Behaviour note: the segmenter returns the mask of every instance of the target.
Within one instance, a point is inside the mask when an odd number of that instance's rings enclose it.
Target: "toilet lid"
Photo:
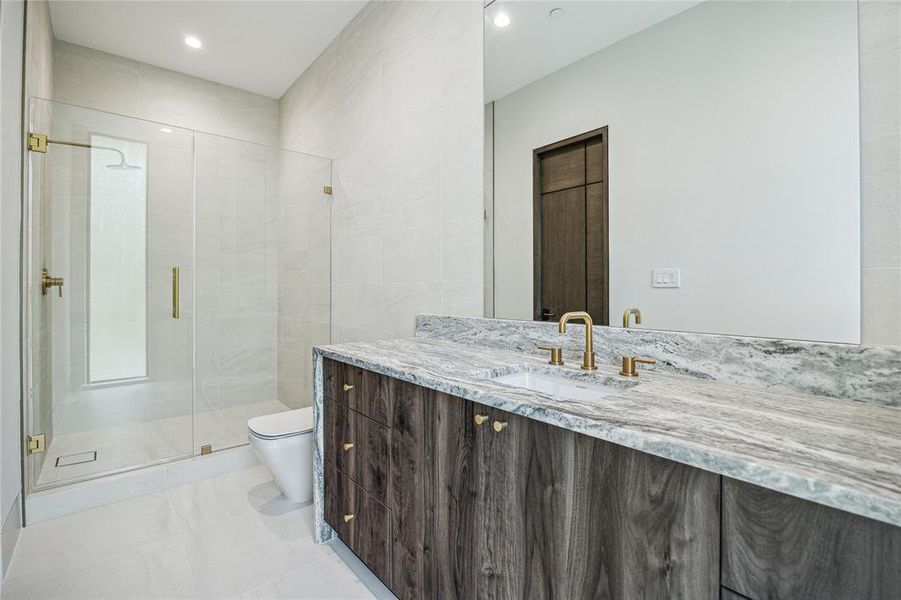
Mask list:
[[[289,436],[313,430],[313,410],[311,406],[303,409],[292,410],[251,418],[248,422],[248,428],[255,436],[270,439]]]

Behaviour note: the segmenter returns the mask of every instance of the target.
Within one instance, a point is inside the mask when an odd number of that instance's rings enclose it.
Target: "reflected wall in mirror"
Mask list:
[[[486,246],[493,272],[486,295],[487,313],[498,318],[554,320],[565,310],[588,310],[599,324],[622,326],[625,309],[640,308],[643,328],[858,343],[861,339],[860,149],[857,6],[855,2],[716,2],[513,2],[497,0],[485,9],[486,175],[486,203],[490,215]]]

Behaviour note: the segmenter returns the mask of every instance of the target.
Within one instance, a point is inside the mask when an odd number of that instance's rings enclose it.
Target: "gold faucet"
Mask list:
[[[566,332],[566,327],[568,322],[573,319],[580,319],[585,322],[586,327],[585,340],[586,344],[581,369],[586,370],[596,370],[595,358],[595,354],[593,350],[593,343],[592,332],[593,322],[588,312],[578,311],[576,312],[568,312],[562,315],[559,321],[559,332],[562,334]]]
[[[624,311],[623,316],[623,328],[629,328],[630,324],[630,316],[633,315],[635,316],[635,324],[641,324],[641,311],[637,308],[629,308]]]

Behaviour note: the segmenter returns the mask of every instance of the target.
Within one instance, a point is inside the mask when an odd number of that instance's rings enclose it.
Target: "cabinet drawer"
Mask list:
[[[390,538],[390,511],[347,477],[338,472],[334,467],[325,466],[325,520],[335,531],[339,537],[367,566],[383,582],[390,587],[391,559],[389,542]]]
[[[330,400],[326,399],[324,403],[324,443],[325,461],[346,475],[381,502],[386,502],[389,476],[390,428]]]
[[[391,404],[388,386],[390,378],[364,369],[329,359],[324,359],[324,393],[325,397],[344,405],[373,419],[388,426],[391,412]]]

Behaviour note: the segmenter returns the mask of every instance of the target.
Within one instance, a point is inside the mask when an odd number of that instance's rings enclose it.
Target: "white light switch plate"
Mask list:
[[[681,270],[678,268],[656,268],[652,270],[652,287],[657,288],[679,288],[681,283]]]

